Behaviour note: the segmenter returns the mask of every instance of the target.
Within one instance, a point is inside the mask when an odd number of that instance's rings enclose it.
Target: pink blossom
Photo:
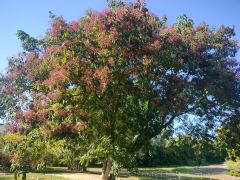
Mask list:
[[[169,42],[172,43],[178,43],[180,41],[180,37],[175,33],[174,33],[170,35],[169,38]]]
[[[14,69],[13,69],[11,73],[10,80],[13,81],[17,79],[17,76],[18,78],[21,72],[20,69],[16,68]]]
[[[131,14],[133,17],[137,17],[141,15],[142,13],[142,12],[139,8],[135,8],[131,10]]]
[[[22,110],[21,112],[20,110],[16,112],[16,114],[15,118],[18,119],[22,119],[23,117],[23,115]]]
[[[99,30],[103,31],[105,29],[105,25],[103,23],[104,19],[103,21],[104,14],[103,13],[99,13],[97,16],[98,22]]]
[[[31,124],[32,125],[34,123],[35,119],[35,112],[32,110],[30,110],[26,112],[25,113],[24,115],[26,119],[26,122]]]
[[[75,128],[77,130],[79,130],[85,127],[87,123],[83,121],[80,121],[76,123]]]
[[[84,29],[86,32],[89,31],[90,27],[90,22],[88,21],[87,20],[84,24]]]
[[[59,45],[54,45],[50,46],[48,49],[47,47],[46,53],[49,54],[53,54],[51,53],[55,54],[61,52],[62,52],[63,47]]]
[[[94,75],[94,77],[102,77],[106,78],[107,77],[109,73],[109,69],[108,66],[104,66],[103,68],[96,69]]]
[[[46,114],[47,114],[45,109],[42,109],[38,114],[38,119],[43,122],[44,122],[46,118]]]
[[[117,9],[116,10],[116,18],[119,20],[123,20],[124,17],[126,13],[126,9],[124,8],[119,8]]]
[[[103,91],[105,91],[107,87],[109,80],[109,75],[110,71],[108,67],[109,66],[105,66],[102,68],[96,69],[94,75],[93,73],[94,78],[98,79],[100,83],[100,89]]]
[[[109,57],[108,60],[109,64],[114,65],[115,65],[115,61],[114,61],[113,57]]]
[[[160,49],[160,48],[162,44],[160,41],[161,40],[156,40],[150,45],[151,49],[151,50],[155,51],[156,50]]]
[[[116,28],[113,28],[110,33],[110,38],[114,40],[116,40],[117,39],[119,34]]]
[[[64,118],[68,116],[68,111],[64,109],[58,109],[57,113],[59,117],[63,117]]]
[[[69,31],[73,32],[71,31],[77,31],[79,28],[79,23],[80,22],[74,21],[70,23],[69,30]]]
[[[54,20],[52,24],[52,28],[50,32],[53,34],[51,35],[57,36],[61,34],[63,30],[65,30],[67,28],[67,24],[63,19],[59,18],[58,18]]]
[[[98,40],[106,47],[110,47],[111,45],[111,39],[108,37],[103,33],[102,32],[99,36]]]
[[[67,47],[71,45],[73,43],[69,40],[65,40],[63,44],[63,45]]]
[[[93,46],[89,46],[91,47],[88,47],[88,50],[93,53],[97,51],[97,48]]]
[[[50,74],[50,77],[46,80],[44,82],[45,85],[51,88],[55,87],[56,86],[60,86],[64,84],[66,82],[67,78],[67,73],[66,69],[62,68],[61,69],[52,71]]]

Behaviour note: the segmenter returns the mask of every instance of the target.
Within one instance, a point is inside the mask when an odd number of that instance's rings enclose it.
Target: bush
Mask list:
[[[226,173],[233,176],[235,176],[240,177],[240,159],[237,159],[237,161],[232,161],[230,160],[226,162],[227,165],[229,169],[230,170]]]
[[[7,155],[2,152],[0,152],[0,171],[9,171],[11,164],[10,159]]]

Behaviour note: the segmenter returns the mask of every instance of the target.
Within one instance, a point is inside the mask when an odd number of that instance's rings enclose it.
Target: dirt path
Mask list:
[[[194,168],[191,173],[185,174],[189,175],[193,175],[203,177],[207,177],[212,179],[225,180],[240,180],[240,177],[235,177],[227,175],[224,174],[225,171],[227,171],[227,169],[226,165],[222,164],[220,165],[216,165],[202,166],[198,168]],[[59,174],[50,174],[53,175],[60,176],[73,180],[100,180],[100,175],[98,174],[77,173],[61,173]],[[136,178],[120,178],[117,180],[138,180],[137,176]]]
[[[58,174],[48,174],[50,175],[54,175],[59,176],[70,179],[71,180],[101,180],[100,176],[99,174],[95,174],[81,173],[62,173]],[[132,177],[134,178],[119,178],[116,180],[139,180],[139,178],[138,178]]]
[[[73,180],[100,180],[100,175],[93,174],[81,173],[61,173],[57,174],[48,174],[50,175],[54,175],[59,176]]]

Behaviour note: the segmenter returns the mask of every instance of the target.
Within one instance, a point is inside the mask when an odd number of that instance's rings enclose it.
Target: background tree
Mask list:
[[[0,136],[0,171],[9,171],[11,165],[10,158],[9,158],[4,150],[4,145],[2,136]]]
[[[198,115],[203,123],[211,125],[223,121],[232,115],[239,105],[239,65],[234,57],[237,51],[237,43],[232,38],[235,29],[228,27],[222,27],[216,30],[203,23],[196,27],[191,20],[184,15],[179,18],[177,23],[170,26],[166,26],[166,18],[160,19],[148,10],[144,4],[138,1],[126,4],[119,1],[111,1],[111,7],[101,12],[90,11],[78,21],[68,23],[61,17],[52,17],[51,27],[42,41],[44,45],[41,49],[36,46],[38,42],[21,32],[20,38],[27,52],[13,61],[17,63],[10,64],[8,73],[3,77],[12,81],[1,88],[1,94],[8,94],[15,102],[16,106],[9,111],[9,130],[27,135],[36,128],[41,128],[47,137],[74,138],[80,135],[84,139],[89,139],[85,146],[87,152],[82,157],[82,163],[95,156],[103,162],[102,179],[108,179],[112,167],[120,167],[124,166],[130,168],[136,165],[136,155],[139,150],[150,143],[151,139],[159,135],[162,131],[187,114]],[[6,91],[7,87],[12,88],[11,92]]]
[[[229,169],[228,175],[229,174],[235,176],[240,176],[240,142],[239,144],[240,136],[240,127],[239,112],[235,114],[226,122],[224,124],[218,131],[217,138],[218,138],[218,142],[221,147],[227,151],[227,159],[228,161],[226,163]]]
[[[226,149],[228,154],[228,158],[235,161],[240,158],[240,130],[240,125],[239,114],[235,114],[237,115],[232,116],[219,130],[217,135],[219,144],[224,148]]]
[[[146,167],[149,166],[158,166],[163,165],[161,166],[172,165],[204,165],[214,163],[219,163],[223,162],[226,157],[226,152],[219,145],[216,138],[207,138],[203,136],[200,137],[193,134],[187,134],[186,132],[179,134],[174,133],[169,133],[169,131],[163,131],[161,135],[151,140],[151,146],[148,147],[147,151],[143,152],[140,157],[139,155],[138,165]]]

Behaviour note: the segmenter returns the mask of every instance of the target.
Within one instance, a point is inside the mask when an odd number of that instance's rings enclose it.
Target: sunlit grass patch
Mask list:
[[[67,180],[69,179],[58,176],[48,175],[41,173],[27,173],[27,180],[36,180],[37,178],[43,180]],[[0,180],[14,180],[14,176],[13,174],[11,175],[0,175]],[[18,180],[21,180],[22,176],[20,176],[19,175]]]

